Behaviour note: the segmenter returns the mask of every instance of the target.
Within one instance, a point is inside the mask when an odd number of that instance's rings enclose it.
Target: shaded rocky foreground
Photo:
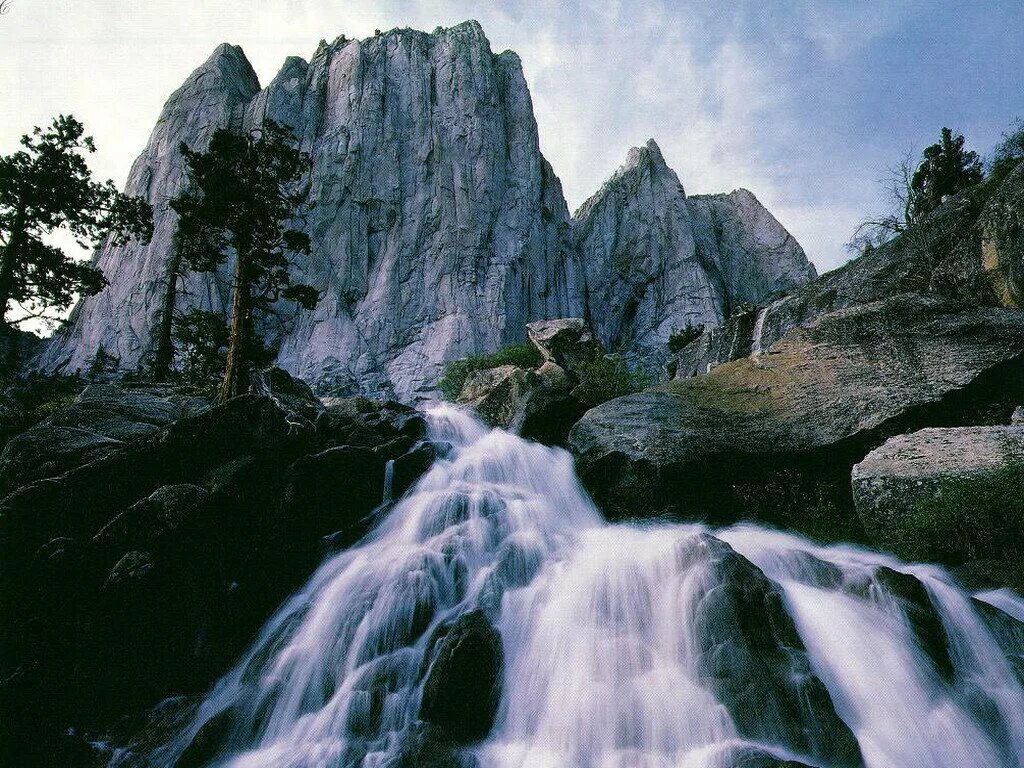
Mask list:
[[[81,469],[21,487],[4,501],[4,538],[23,590],[6,598],[22,619],[14,628],[32,632],[15,675],[6,677],[5,703],[40,764],[299,766],[705,766],[720,768],[1018,766],[1024,758],[1024,604],[1007,593],[966,594],[939,568],[911,567],[873,553],[826,547],[749,525],[717,530],[693,524],[608,525],[579,486],[569,454],[486,428],[448,405],[431,411],[427,424],[412,411],[355,400],[318,408],[299,385],[277,375],[263,391],[158,427]],[[93,433],[113,432],[115,402],[194,407],[150,392],[110,399],[112,388],[94,388],[71,407],[94,413]],[[345,545],[372,527],[365,539],[326,558],[308,581],[324,546]],[[104,473],[121,481],[109,485],[75,479]],[[20,441],[44,440],[51,421]],[[204,485],[171,484],[185,472]],[[18,443],[4,452],[5,474]]]

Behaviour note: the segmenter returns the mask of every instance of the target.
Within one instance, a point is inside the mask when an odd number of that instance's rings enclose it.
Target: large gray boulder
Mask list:
[[[1024,536],[1024,425],[925,429],[891,438],[852,468],[853,497],[859,517],[872,541],[906,559],[941,561],[954,566],[976,561],[1016,560],[1016,583],[1020,583],[1019,548]]]
[[[58,476],[67,471],[111,454],[175,421],[202,405],[160,390],[128,389],[109,384],[93,384],[84,389],[73,402],[10,440],[0,454],[0,497],[34,480]]]
[[[589,411],[571,431],[570,440],[582,477],[606,509],[617,514],[641,514],[665,511],[722,519],[754,515],[830,538],[862,538],[862,529],[851,509],[849,470],[863,455],[892,435],[931,424],[1006,423],[1023,387],[1024,312],[967,306],[936,297],[909,294],[828,314],[805,326],[795,328],[765,354],[719,366],[706,375],[675,381],[639,394],[616,399]]]

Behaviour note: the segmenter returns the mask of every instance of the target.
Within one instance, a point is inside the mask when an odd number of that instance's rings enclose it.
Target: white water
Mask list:
[[[431,439],[453,444],[451,455],[436,464],[362,543],[326,561],[305,587],[278,610],[239,665],[212,690],[189,729],[149,759],[153,765],[171,765],[202,729],[232,716],[214,764],[239,768],[385,767],[399,753],[402,737],[417,719],[430,638],[436,627],[468,610],[482,607],[500,632],[505,656],[501,704],[488,740],[468,748],[482,768],[730,768],[729,754],[745,745],[826,768],[858,764],[841,745],[845,722],[870,768],[1011,768],[1024,766],[1024,692],[1009,657],[1022,649],[1002,648],[971,601],[941,570],[909,566],[855,548],[819,548],[800,538],[747,525],[714,532],[695,525],[608,525],[579,486],[569,454],[486,429],[451,406],[430,411]],[[876,570],[883,566],[921,578],[945,636],[949,671],[942,673],[915,636],[906,605],[888,591]],[[782,597],[778,605],[806,648],[773,646],[777,633],[747,620],[776,588]],[[996,607],[1023,604],[1003,592],[980,596]],[[824,704],[813,698],[813,675],[825,683]],[[787,705],[787,685],[798,692]],[[719,692],[738,689],[729,702]]]

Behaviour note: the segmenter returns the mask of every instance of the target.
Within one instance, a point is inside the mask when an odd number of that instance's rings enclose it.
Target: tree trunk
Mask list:
[[[246,337],[252,301],[246,274],[247,258],[246,249],[241,248],[236,251],[236,261],[234,274],[232,306],[227,357],[224,377],[218,395],[218,401],[223,402],[242,393],[245,383],[248,362],[246,358]]]
[[[14,292],[14,275],[18,252],[22,246],[22,242],[25,236],[25,215],[22,210],[18,210],[15,215],[10,237],[8,243],[4,248],[0,257],[0,323],[6,328],[6,313],[8,309],[8,304]]]
[[[176,299],[177,282],[181,265],[181,255],[173,248],[170,258],[162,303],[161,314],[155,333],[153,365],[151,374],[154,381],[161,382],[168,378],[173,360],[174,351],[172,339],[173,321]]]

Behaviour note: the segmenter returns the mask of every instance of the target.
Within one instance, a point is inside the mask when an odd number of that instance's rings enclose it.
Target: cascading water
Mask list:
[[[422,724],[424,690],[442,638],[459,616],[484,616],[501,634],[500,702],[487,738],[461,747],[457,761],[483,768],[717,768],[803,765],[829,768],[1024,767],[1024,624],[1024,602],[1003,590],[971,598],[938,569],[906,566],[883,556],[850,548],[816,546],[794,536],[745,525],[714,532],[695,524],[608,525],[577,483],[570,455],[483,426],[451,406],[430,410],[430,439],[451,448],[360,544],[327,560],[303,589],[282,606],[235,669],[214,688],[179,737],[150,756],[148,763],[287,768],[415,766],[402,751]]]

